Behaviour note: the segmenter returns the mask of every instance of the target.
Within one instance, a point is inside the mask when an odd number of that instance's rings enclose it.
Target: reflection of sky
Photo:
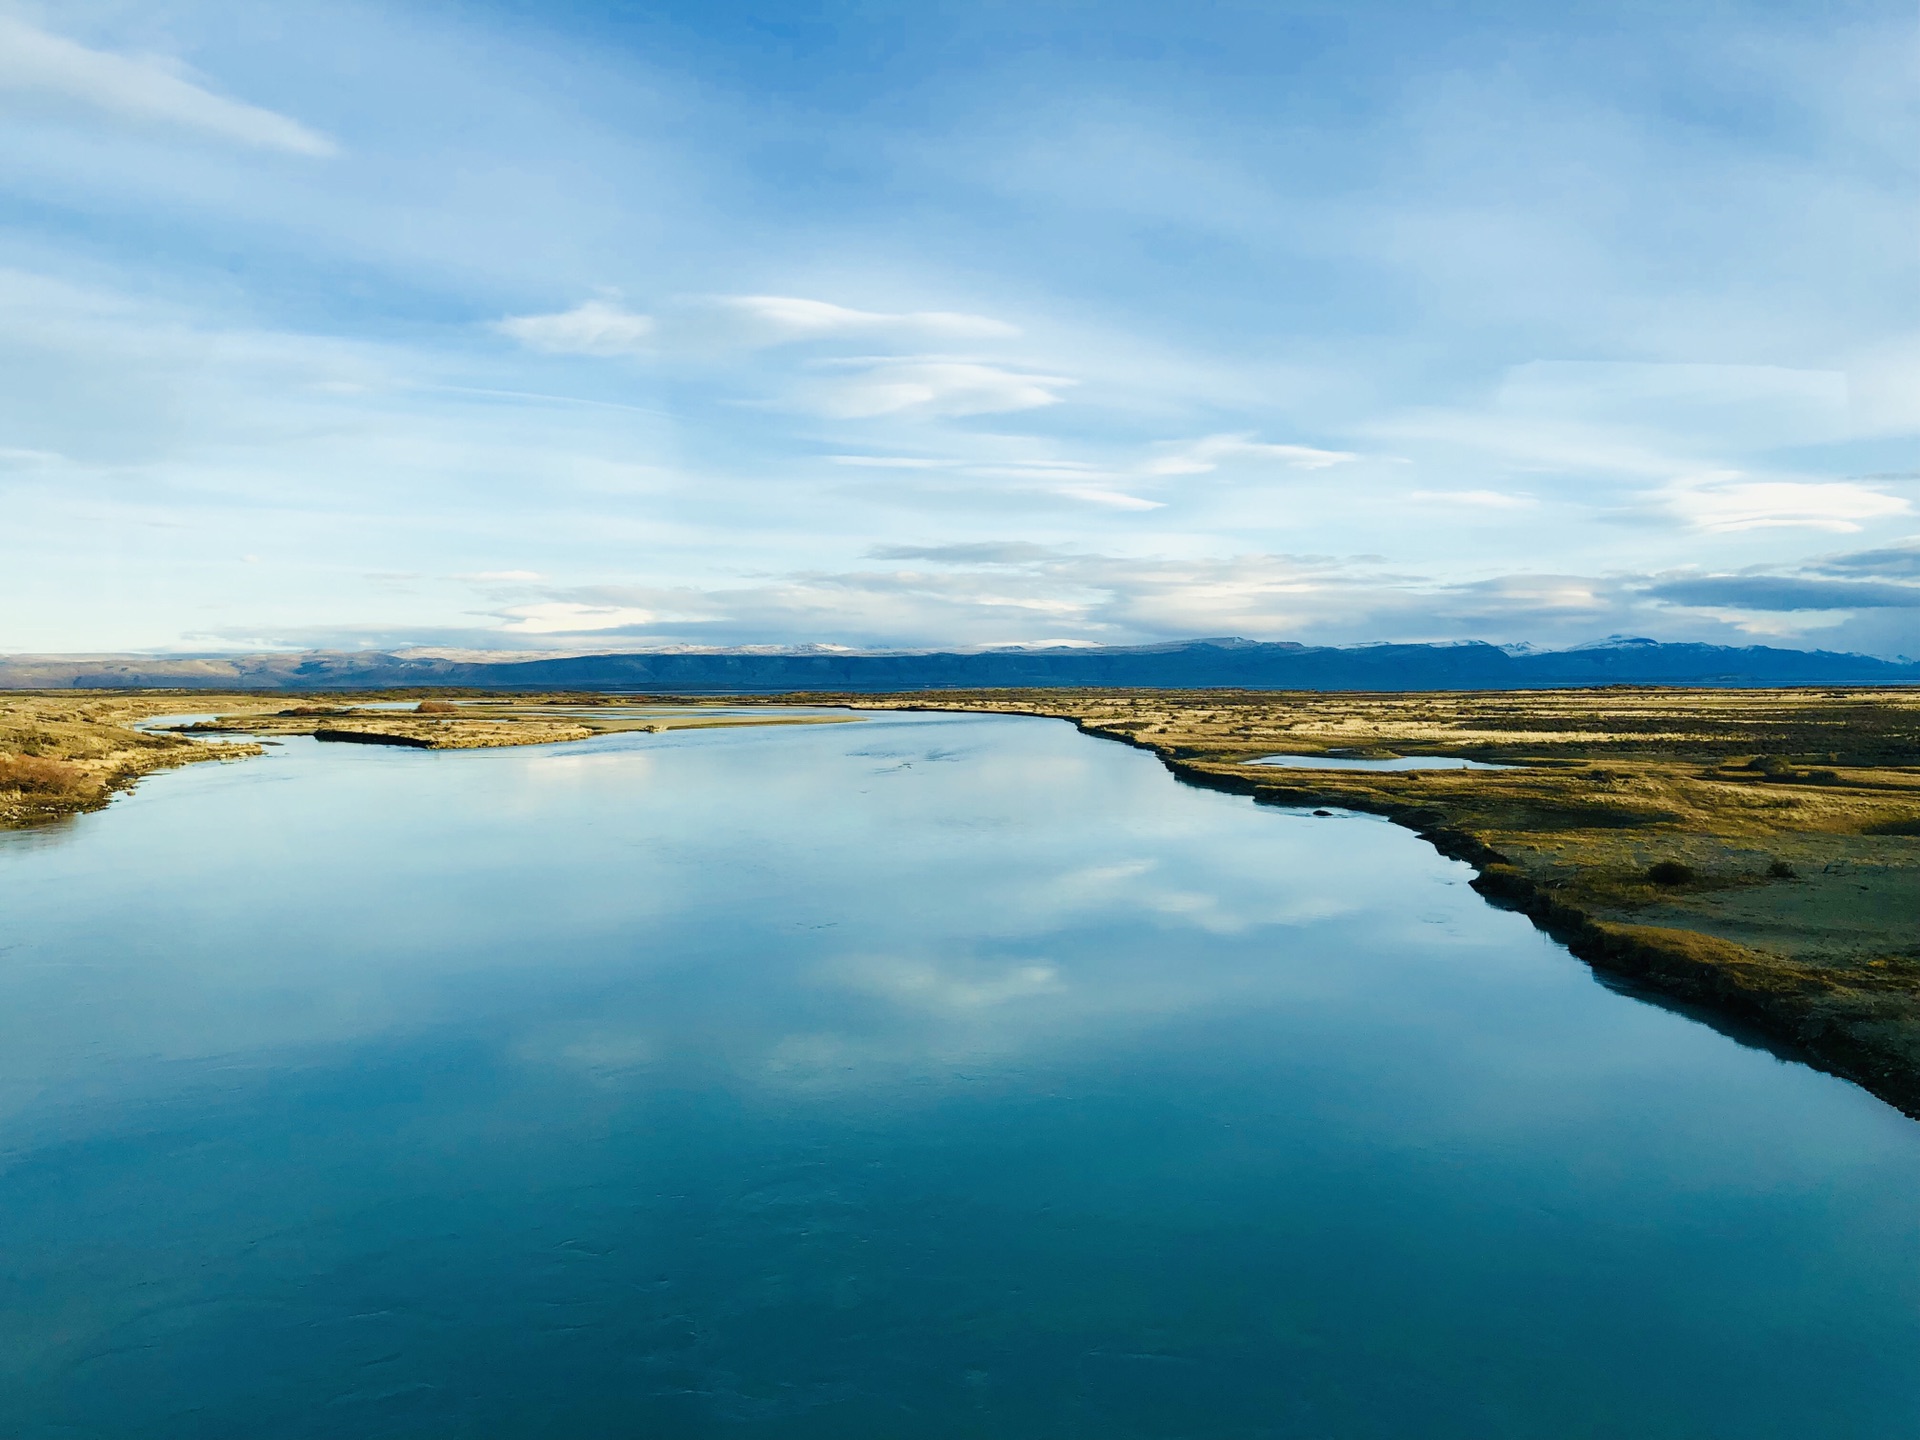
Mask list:
[[[246,769],[179,773],[124,800],[75,847],[43,862],[97,893],[102,863],[118,878],[91,902],[90,932],[114,937],[92,951],[86,1008],[70,1011],[72,973],[57,966],[16,972],[9,1069],[29,1091],[58,1071],[144,1056],[184,1060],[304,1043],[334,1043],[486,1013],[537,976],[581,984],[609,967],[684,965],[679,954],[755,950],[757,983],[880,999],[913,1015],[925,1041],[991,1047],[1121,1016],[1212,1003],[1218,986],[1273,983],[1254,975],[1169,968],[1137,947],[1146,934],[1180,949],[1203,937],[1252,939],[1312,930],[1367,907],[1373,851],[1421,852],[1378,824],[1349,825],[1353,853],[1342,860],[1307,834],[1236,802],[1174,790],[1154,764],[1123,763],[1056,724],[1020,722],[1028,744],[989,744],[976,721],[869,719],[857,738],[655,737],[440,757],[412,767],[383,752],[337,756],[298,739]],[[1448,906],[1480,919],[1479,903],[1458,888],[1441,891]],[[446,759],[470,768],[473,783],[449,785]],[[33,895],[60,895],[57,872],[32,885]],[[793,1037],[765,1034],[757,1043],[777,1052]],[[1037,792],[1054,797],[1043,816],[1028,809]]]
[[[860,727],[605,737],[572,745],[460,753],[335,752],[298,738],[264,759],[158,777],[75,831],[76,843],[12,857],[13,967],[0,1017],[10,1109],[111,1068],[253,1056],[471,1027],[526,1027],[518,1053],[671,1057],[697,1032],[748,1078],[793,1068],[804,1051],[930,1064],[1095,1042],[1180,1013],[1250,1002],[1332,1004],[1379,980],[1345,956],[1418,942],[1457,973],[1573,975],[1522,921],[1487,908],[1462,882],[1469,873],[1378,819],[1307,820],[1172,783],[1157,763],[1038,720],[876,715]],[[1424,962],[1370,1002],[1387,1012],[1423,993]],[[84,926],[71,925],[74,895],[86,895]]]
[[[264,759],[164,775],[71,832],[72,842],[8,857],[14,944],[0,1020],[8,1108],[17,1111],[112,1072],[147,1084],[190,1065],[481,1027],[521,1033],[508,1049],[564,1062],[672,1065],[695,1034],[750,1084],[804,1070],[800,1056],[831,1054],[842,1082],[858,1081],[862,1063],[923,1068],[1106,1042],[1179,1014],[1248,1005],[1369,1006],[1380,1024],[1429,1004],[1500,1010],[1541,986],[1590,997],[1582,976],[1518,918],[1488,909],[1463,883],[1468,873],[1384,822],[1358,816],[1313,821],[1175,784],[1150,758],[1085,740],[1054,721],[891,715],[858,726],[609,737],[570,745],[476,752],[327,751],[298,739]],[[1558,1063],[1508,1034],[1508,1061]],[[1416,958],[1385,978],[1378,957],[1412,945]],[[1491,975],[1512,993],[1493,999],[1473,988]],[[87,895],[85,925],[70,924],[71,895]]]
[[[1488,770],[1514,768],[1462,758],[1435,756],[1404,756],[1374,759],[1311,754],[1283,754],[1263,757],[1245,763],[1302,769],[1403,771],[1461,769]]]
[[[23,1283],[0,1288],[0,1373],[40,1422],[107,1434],[241,1435],[342,1393],[381,1417],[408,1395],[443,1433],[460,1433],[462,1395],[574,1416],[583,1435],[639,1413],[654,1433],[700,1433],[659,1396],[701,1396],[699,1416],[982,1414],[1012,1437],[1071,1434],[1068,1395],[1109,1434],[1194,1435],[1196,1414],[1256,1420],[1292,1393],[1342,1421],[1331,1433],[1481,1435],[1492,1393],[1518,1433],[1715,1433],[1843,1417],[1864,1435],[1910,1402],[1920,1149],[1912,1125],[1854,1089],[1612,992],[1406,832],[1369,817],[1314,819],[1179,785],[1150,757],[1039,719],[886,715],[860,725],[710,731],[481,752],[344,751],[295,740],[263,759],[159,775],[55,845],[0,851],[0,1212]],[[1143,1354],[1179,1357],[1181,1413],[1129,1433]],[[1853,1365],[1837,1402],[1825,1382],[1835,1346]]]

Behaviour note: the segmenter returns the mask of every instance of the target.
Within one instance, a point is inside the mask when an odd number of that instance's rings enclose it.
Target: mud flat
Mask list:
[[[1002,691],[903,696],[805,696],[812,703],[1056,716],[1087,733],[1152,750],[1183,780],[1285,806],[1377,813],[1416,831],[1445,853],[1475,865],[1482,895],[1526,914],[1598,970],[1768,1048],[1846,1077],[1920,1119],[1920,690],[1712,691],[1612,688],[1530,693],[1351,694],[1250,692]],[[1354,760],[1436,755],[1504,769],[1314,769],[1256,763],[1276,754]]]

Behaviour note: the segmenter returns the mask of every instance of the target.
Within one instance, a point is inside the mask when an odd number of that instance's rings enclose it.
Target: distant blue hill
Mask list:
[[[910,653],[774,653],[704,652],[588,655],[569,658],[473,662],[367,653],[320,652],[240,656],[0,657],[0,689],[171,687],[316,690],[415,687],[613,690],[672,693],[876,692],[1005,687],[1101,687],[1373,690],[1516,689],[1623,684],[1747,687],[1814,685],[1903,685],[1920,683],[1920,665],[1838,652],[1620,640],[1558,651],[1514,651],[1487,644],[1389,644],[1337,647],[1211,639],[1150,646]]]

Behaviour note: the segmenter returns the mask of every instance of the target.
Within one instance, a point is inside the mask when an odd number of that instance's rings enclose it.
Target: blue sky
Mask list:
[[[1618,633],[1920,654],[1920,295],[1916,295],[1916,19],[1909,4],[1081,3],[194,3],[0,3],[0,650],[35,652],[302,646],[568,651],[674,644],[890,646],[1148,642],[1204,634],[1325,642],[1462,639],[1566,645]]]

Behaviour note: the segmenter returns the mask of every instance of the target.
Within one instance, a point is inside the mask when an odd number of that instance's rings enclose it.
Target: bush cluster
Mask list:
[[[1675,886],[1687,884],[1695,880],[1697,876],[1693,868],[1681,862],[1672,860],[1663,860],[1650,866],[1646,873],[1647,880],[1655,884],[1665,886]]]
[[[54,795],[72,794],[91,788],[85,772],[73,765],[57,760],[30,755],[0,755],[0,790],[10,790],[25,794]]]

